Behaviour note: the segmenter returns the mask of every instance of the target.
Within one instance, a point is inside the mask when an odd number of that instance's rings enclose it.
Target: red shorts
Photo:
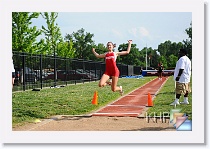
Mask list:
[[[105,74],[111,77],[111,76],[118,77],[119,77],[120,73],[118,69],[116,69],[112,71],[108,71],[106,70],[104,74]]]

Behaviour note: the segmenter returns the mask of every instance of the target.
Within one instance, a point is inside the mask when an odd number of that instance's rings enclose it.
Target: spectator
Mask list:
[[[162,80],[163,67],[163,64],[160,62],[158,65],[158,76],[159,80],[163,81]]]
[[[174,102],[169,105],[178,105],[180,104],[179,101],[181,94],[184,94],[184,101],[180,103],[183,104],[189,104],[188,98],[188,94],[189,94],[191,90],[190,87],[191,69],[191,63],[190,59],[186,56],[187,54],[187,53],[186,49],[180,49],[179,54],[180,57],[176,64],[176,65],[174,73],[174,78],[176,82],[176,98]]]

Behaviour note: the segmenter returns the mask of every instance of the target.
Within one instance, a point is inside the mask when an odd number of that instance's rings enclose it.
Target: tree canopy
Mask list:
[[[68,58],[72,58],[89,60],[98,61],[104,61],[104,59],[97,59],[92,53],[92,48],[94,47],[98,53],[104,53],[107,51],[105,43],[99,43],[96,45],[93,39],[94,33],[86,32],[84,28],[79,29],[76,31],[71,33],[67,33],[63,38],[60,30],[59,24],[56,23],[56,19],[60,16],[55,12],[48,13],[48,12],[41,13],[23,12],[12,12],[12,50],[15,51],[31,53],[35,54],[54,55],[63,57]],[[192,56],[192,23],[190,23],[190,28],[184,29],[189,38],[179,42],[178,43],[168,40],[158,45],[158,49],[153,49],[150,47],[145,47],[142,49],[138,49],[135,43],[132,44],[130,53],[125,56],[119,56],[117,60],[118,63],[137,66],[145,67],[147,62],[147,66],[157,68],[157,63],[162,62],[165,68],[170,68],[175,67],[176,63],[178,59],[178,52],[180,48],[184,48],[189,49],[188,56],[191,60]],[[43,24],[41,29],[37,29],[37,27],[32,25],[32,19],[37,19],[40,15],[46,20],[46,24]],[[128,43],[121,43],[116,50],[120,51],[127,50]],[[37,37],[41,35],[45,36],[38,41],[37,42]]]
[[[39,30],[37,30],[36,26],[30,26],[32,23],[32,19],[36,19],[41,14],[39,13],[21,12],[12,12],[12,49],[14,49],[16,51],[22,52],[35,53],[36,47],[37,42],[36,39],[41,33],[41,31]]]

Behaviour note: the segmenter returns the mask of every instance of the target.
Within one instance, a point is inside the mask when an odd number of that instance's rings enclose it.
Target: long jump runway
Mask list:
[[[147,106],[148,98],[148,94],[149,92],[152,97],[152,100],[154,100],[156,95],[159,91],[164,83],[166,82],[167,78],[168,77],[164,77],[163,76],[162,81],[157,78],[152,80],[146,84],[128,94],[125,95],[121,97],[117,100],[110,104],[100,109],[94,113],[92,113],[92,116],[103,116],[122,117],[126,117],[124,116],[133,117],[138,117],[144,110]]]

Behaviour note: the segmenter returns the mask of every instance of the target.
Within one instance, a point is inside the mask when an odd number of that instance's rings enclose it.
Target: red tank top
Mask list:
[[[107,52],[105,56],[106,68],[105,74],[106,74],[110,76],[115,76],[119,77],[119,71],[116,64],[116,59],[117,57],[115,53],[113,52]]]

